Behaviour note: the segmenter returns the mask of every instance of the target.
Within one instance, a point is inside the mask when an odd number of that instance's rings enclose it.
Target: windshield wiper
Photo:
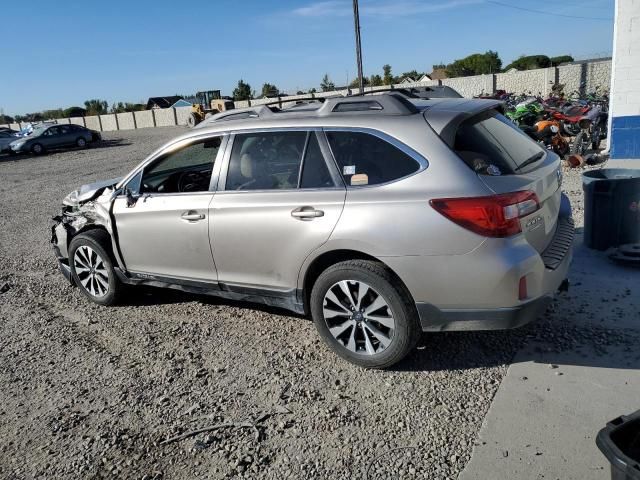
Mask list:
[[[529,158],[517,167],[516,166],[515,171],[518,171],[527,166],[539,160],[545,156],[545,152],[538,152]]]

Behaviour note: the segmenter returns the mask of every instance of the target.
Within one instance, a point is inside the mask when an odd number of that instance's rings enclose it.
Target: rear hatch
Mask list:
[[[493,109],[481,113],[466,120],[458,126],[455,136],[453,149],[490,189],[497,194],[502,194],[520,191],[531,191],[536,194],[539,204],[539,209],[530,214],[520,218],[522,232],[531,246],[541,253],[547,248],[553,239],[556,229],[560,210],[562,173],[559,157],[532,140],[505,117]]]

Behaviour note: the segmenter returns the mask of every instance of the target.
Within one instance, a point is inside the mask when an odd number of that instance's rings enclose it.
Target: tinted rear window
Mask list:
[[[326,135],[332,151],[341,173],[347,185],[353,186],[374,185],[390,182],[412,174],[420,169],[420,164],[415,160],[395,146],[376,136],[367,133],[347,131],[329,131]]]
[[[512,122],[501,114],[495,113],[486,113],[463,122],[457,130],[454,147],[456,152],[470,167],[479,173],[486,174],[489,167],[497,167],[501,174],[513,173],[525,162],[534,156],[540,156],[540,152],[545,153],[544,149],[525,134]],[[520,173],[535,169],[537,162],[523,168]]]

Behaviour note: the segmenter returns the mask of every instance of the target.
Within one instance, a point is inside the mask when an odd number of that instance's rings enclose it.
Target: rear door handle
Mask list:
[[[291,213],[292,217],[304,220],[309,220],[314,218],[323,217],[325,212],[321,210],[317,210],[313,207],[309,206],[304,206],[294,209]]]
[[[194,211],[189,211],[182,214],[181,218],[186,221],[193,222],[197,221],[202,220],[205,218],[205,214],[200,214]]]

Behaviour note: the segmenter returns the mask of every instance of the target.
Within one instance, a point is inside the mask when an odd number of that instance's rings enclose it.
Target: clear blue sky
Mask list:
[[[148,97],[217,89],[229,95],[240,77],[249,83],[259,92],[263,82],[273,83],[285,91],[317,87],[324,72],[339,86],[356,75],[351,0],[277,0],[186,0],[181,2],[162,0],[64,0],[5,1],[1,9],[3,53],[0,57],[0,108],[10,115],[82,104],[85,99],[98,98],[110,101],[145,101]],[[475,52],[497,50],[505,64],[523,54],[571,54],[577,57],[611,54],[613,21],[545,15],[521,10],[530,9],[571,16],[613,18],[614,0],[559,0],[555,1],[501,0],[511,8],[484,0],[360,0],[364,74],[381,73],[382,64],[390,63],[396,75],[408,70],[429,71],[434,63],[449,62]]]

